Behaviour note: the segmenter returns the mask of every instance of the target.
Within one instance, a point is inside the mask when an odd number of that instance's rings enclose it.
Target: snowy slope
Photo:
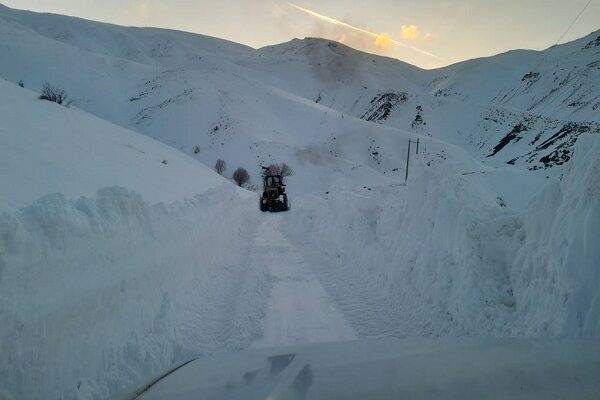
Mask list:
[[[202,58],[206,56],[223,58],[248,54],[253,50],[246,46],[220,39],[178,31],[152,28],[143,28],[125,27],[55,14],[47,14],[11,9],[0,4],[0,13],[4,20],[27,27],[41,36],[91,52],[116,57],[143,64],[153,64],[165,67],[178,67],[184,64],[200,62]]]
[[[585,132],[600,133],[597,103],[600,98],[598,68],[598,31],[578,40],[540,52],[518,50],[492,57],[471,60],[434,71],[424,71],[397,61],[360,53],[336,43],[318,39],[296,40],[288,43],[259,50],[259,54],[243,64],[267,72],[280,81],[279,86],[327,106],[363,119],[411,131],[435,136],[458,144],[472,146],[475,155],[492,157],[491,162],[520,163],[531,169],[544,169],[567,162],[579,134]],[[526,126],[527,135],[512,135],[511,130],[520,125]],[[506,148],[501,157],[495,157],[498,144]],[[530,137],[517,144],[525,136]]]
[[[579,39],[538,52],[532,51],[511,51],[497,56],[467,61],[431,72],[435,77],[430,83],[431,92],[439,96],[452,96],[474,103],[493,103],[524,111],[533,111],[548,116],[581,121],[590,120],[598,120],[597,111],[600,106],[600,88],[598,84],[600,77],[598,58],[600,54],[600,30]]]
[[[323,119],[331,121],[339,113],[469,146],[477,156],[490,156],[489,162],[522,164],[531,169],[544,169],[567,162],[579,132],[599,132],[596,105],[598,95],[595,34],[542,52],[516,51],[488,58],[473,60],[432,71],[425,71],[396,60],[365,54],[335,42],[311,38],[255,50],[216,39],[174,31],[127,28],[60,16],[32,13],[2,8],[0,12],[0,28],[8,39],[0,49],[5,62],[0,68],[0,73],[13,82],[23,79],[26,86],[35,90],[48,81],[65,88],[80,107],[100,117],[159,139],[190,154],[198,147],[201,152],[195,156],[211,167],[218,157],[238,158],[245,152],[249,156],[237,161],[256,176],[259,171],[253,163],[264,162],[279,148],[293,146],[283,157],[308,144],[304,139],[307,131],[319,134],[318,145],[324,145],[336,128],[318,122]],[[287,119],[292,110],[298,110],[305,125],[300,133]],[[530,138],[514,137],[513,129],[525,124]],[[541,62],[540,71],[529,71]],[[321,107],[308,107],[309,102]],[[503,152],[495,151],[500,144]]]
[[[38,100],[35,93],[4,81],[0,81],[0,97],[2,126],[0,126],[0,176],[5,187],[0,200],[0,211],[15,211],[50,193],[61,193],[69,198],[94,195],[98,189],[108,186],[119,186],[136,192],[151,202],[171,202],[195,195],[224,184],[226,180],[177,150],[139,134],[114,125],[76,109],[63,107],[51,102]]]
[[[467,61],[431,72],[426,86],[432,95],[437,99],[430,114],[437,119],[431,128],[435,131],[446,130],[440,134],[452,141],[461,141],[474,149],[476,153],[488,157],[489,161],[512,164],[521,164],[532,170],[545,169],[568,162],[571,157],[575,142],[581,133],[600,133],[600,86],[600,69],[598,63],[600,52],[599,30],[583,38],[539,52],[517,50],[491,57]],[[452,116],[461,115],[461,121],[452,121]]]
[[[416,93],[422,92],[418,78],[424,72],[418,68],[396,60],[357,51],[340,43],[318,38],[307,38],[303,40],[295,39],[287,43],[263,48],[239,63],[267,74],[273,85],[336,110],[360,117],[372,98],[383,91],[392,91]]]
[[[304,163],[310,170],[313,160],[334,165],[348,176],[360,174],[369,176],[371,166],[379,165],[368,151],[372,138],[365,137],[380,132],[391,145],[388,160],[382,168],[398,169],[402,162],[393,151],[406,139],[398,136],[396,130],[363,122],[270,84],[266,73],[249,69],[238,64],[214,57],[205,59],[198,65],[185,64],[175,69],[164,69],[82,49],[55,39],[41,38],[29,28],[9,18],[0,19],[3,30],[17,37],[4,48],[8,63],[4,64],[2,73],[12,81],[25,80],[25,87],[40,87],[43,82],[48,81],[65,88],[77,106],[100,117],[159,139],[211,165],[220,157],[225,158],[233,168],[239,165],[246,167],[255,180],[259,173],[258,163],[287,160],[299,166],[298,173],[302,172]],[[349,153],[335,155],[336,148],[347,148]],[[345,145],[356,140],[363,142],[356,145]],[[54,61],[46,68],[48,58]],[[376,173],[371,179],[382,179]],[[73,64],[74,58],[82,61]]]

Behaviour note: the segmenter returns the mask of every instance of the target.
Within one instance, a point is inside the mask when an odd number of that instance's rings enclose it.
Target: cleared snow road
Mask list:
[[[312,271],[310,266],[303,258],[294,246],[279,229],[281,219],[286,214],[265,214],[265,218],[257,229],[254,248],[249,261],[253,267],[264,267],[272,283],[270,295],[267,304],[263,337],[253,343],[252,348],[269,347],[305,343],[349,340],[356,339],[355,333],[334,304]]]

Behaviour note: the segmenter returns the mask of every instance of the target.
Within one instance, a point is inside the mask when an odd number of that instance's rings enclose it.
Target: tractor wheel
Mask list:
[[[282,210],[284,211],[288,211],[289,209],[289,204],[287,195],[283,195],[283,205]]]

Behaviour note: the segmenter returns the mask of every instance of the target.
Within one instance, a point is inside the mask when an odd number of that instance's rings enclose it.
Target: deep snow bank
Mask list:
[[[260,333],[259,320],[261,292],[265,279],[246,269],[245,261],[257,213],[254,200],[250,201],[232,186],[225,186],[172,205],[150,204],[134,193],[115,187],[99,190],[95,198],[68,200],[61,194],[48,195],[13,214],[0,213],[0,388],[16,399],[70,399],[121,398],[173,364],[196,354],[230,348],[246,347],[251,339]],[[244,308],[253,299],[253,306]]]
[[[513,256],[511,260],[510,276],[517,301],[518,321],[517,326],[527,326],[525,333],[539,335],[557,335],[592,337],[600,337],[600,135],[582,135],[577,143],[573,160],[567,166],[562,178],[555,178],[533,200],[523,219],[523,224],[515,235],[513,244],[509,251]]]
[[[296,200],[288,229],[289,235],[297,241],[306,241],[306,248],[315,248],[323,254],[322,260],[315,256],[314,267],[333,295],[342,302],[341,306],[360,336],[437,335],[477,335],[503,331],[503,327],[511,317],[514,302],[500,249],[510,241],[494,222],[504,212],[477,176],[454,176],[455,167],[445,164],[440,167],[416,167],[417,175],[410,179],[407,186],[373,187],[371,191],[336,188],[323,197],[315,196]],[[372,303],[371,310],[356,309],[359,303]],[[344,299],[358,296],[363,298],[359,301],[346,303]]]
[[[587,135],[580,140],[572,163],[563,177],[551,179],[526,212],[506,206],[496,190],[494,178],[490,180],[486,174],[461,174],[462,166],[451,158],[439,164],[417,159],[407,186],[374,187],[370,190],[337,187],[326,194],[296,199],[287,228],[287,233],[305,249],[316,249],[312,265],[360,336],[437,335],[547,336],[598,337],[600,333],[600,255],[598,245],[600,234],[600,149],[598,136]],[[372,309],[361,309],[370,302]]]

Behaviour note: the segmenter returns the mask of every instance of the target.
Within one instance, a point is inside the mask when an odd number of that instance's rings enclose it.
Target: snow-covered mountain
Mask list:
[[[600,253],[596,243],[600,228],[600,32],[541,52],[519,50],[427,71],[393,59],[363,53],[336,42],[313,37],[258,49],[205,36],[161,29],[123,27],[70,17],[15,10],[0,5],[0,112],[0,177],[7,190],[0,194],[0,382],[0,394],[20,398],[127,398],[130,393],[170,366],[198,354],[257,346],[384,336],[600,337]],[[220,157],[227,161],[226,177],[240,165],[251,173],[250,190],[259,185],[260,165],[286,161],[296,172],[287,180],[293,210],[280,216],[259,214],[256,193],[239,188],[210,169]],[[67,107],[36,99],[45,81],[65,89],[73,104]],[[297,315],[279,321],[292,304]]]
[[[478,154],[511,163],[522,163],[534,169],[560,164],[569,158],[574,143],[581,132],[598,132],[598,110],[600,98],[598,59],[598,32],[576,41],[540,52],[516,51],[484,59],[472,60],[434,71],[425,71],[398,61],[359,52],[338,43],[320,39],[304,39],[256,50],[218,39],[180,32],[147,28],[127,28],[67,17],[14,10],[2,7],[0,11],[1,27],[5,41],[1,50],[3,61],[0,73],[13,82],[24,81],[26,86],[37,90],[45,80],[64,87],[76,101],[77,106],[103,118],[159,139],[188,153],[200,149],[196,157],[211,166],[218,155],[229,158],[240,155],[241,148],[253,147],[252,156],[239,162],[256,173],[255,160],[266,161],[274,146],[324,145],[328,139],[321,134],[347,131],[346,127],[325,127],[321,123],[336,123],[344,115],[445,139],[456,144],[470,143]],[[289,121],[294,111],[304,122],[299,133]],[[306,132],[316,132],[311,141]]]

